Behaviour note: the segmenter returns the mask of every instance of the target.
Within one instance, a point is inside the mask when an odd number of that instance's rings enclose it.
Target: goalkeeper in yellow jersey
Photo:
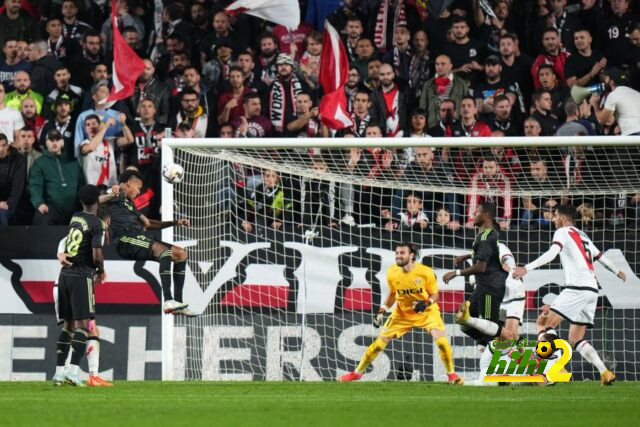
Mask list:
[[[431,334],[439,349],[441,358],[448,374],[449,383],[462,385],[465,381],[454,372],[452,351],[445,333],[444,323],[437,303],[438,293],[436,276],[432,269],[415,260],[417,251],[411,243],[401,243],[396,246],[395,255],[396,265],[389,268],[387,272],[387,280],[390,292],[384,304],[379,309],[374,321],[374,327],[380,327],[384,320],[384,314],[395,302],[396,305],[391,315],[384,325],[379,336],[367,349],[355,371],[345,374],[339,378],[339,382],[349,382],[359,380],[363,375],[367,367],[387,345],[392,339],[401,337],[414,327],[423,329]]]

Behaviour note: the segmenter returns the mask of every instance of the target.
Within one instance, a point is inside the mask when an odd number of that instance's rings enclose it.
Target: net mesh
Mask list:
[[[600,265],[595,266],[601,289],[594,327],[586,336],[620,379],[635,380],[639,369],[636,310],[640,305],[640,282],[634,273],[637,269],[640,178],[640,151],[637,146],[483,148],[433,148],[321,149],[309,147],[302,149],[233,149],[173,147],[174,161],[185,168],[184,182],[172,186],[174,216],[192,219],[192,227],[175,229],[173,239],[190,250],[184,301],[200,316],[193,318],[175,317],[172,322],[172,378],[194,380],[332,380],[355,367],[367,347],[380,331],[372,326],[373,315],[387,296],[386,270],[393,265],[395,243],[408,240],[420,246],[419,260],[434,268],[438,279],[440,307],[452,347],[456,371],[469,379],[479,377],[479,348],[453,323],[453,313],[473,288],[469,280],[459,277],[444,285],[442,274],[454,268],[453,257],[469,252],[477,230],[473,226],[474,209],[482,199],[497,203],[501,238],[513,252],[519,266],[531,261],[548,248],[553,234],[552,209],[559,203],[572,203],[581,214],[576,224],[630,277],[625,285]],[[446,380],[445,371],[432,338],[425,331],[415,329],[390,344],[371,365],[364,379]],[[520,335],[530,339],[536,338],[535,320],[542,305],[552,301],[564,281],[559,259],[525,277],[526,301]],[[576,353],[567,367],[577,379],[599,379],[597,371]],[[559,328],[560,336],[567,339],[567,323]]]

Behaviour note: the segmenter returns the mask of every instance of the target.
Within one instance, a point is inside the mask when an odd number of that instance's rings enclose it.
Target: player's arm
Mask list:
[[[425,311],[428,307],[434,304],[438,301],[439,297],[439,295],[437,291],[435,293],[431,294],[429,294],[429,298],[425,300],[422,300],[414,301],[413,306],[414,311],[418,313]]]
[[[561,250],[561,246],[555,242],[554,242],[547,251],[540,256],[535,260],[525,266],[516,267],[516,268],[512,276],[515,279],[519,279],[523,277],[528,272],[547,264],[555,259]]]
[[[620,278],[623,282],[626,281],[626,275],[623,271],[619,270],[616,266],[608,257],[604,256],[604,253],[600,251],[592,243],[592,253],[597,253],[594,258],[594,261],[597,261],[601,264],[608,270]]]
[[[180,219],[173,221],[162,221],[150,219],[141,214],[139,218],[143,225],[146,230],[159,230],[167,228],[174,226],[184,226],[189,227],[191,222],[187,219]]]
[[[57,258],[60,263],[63,267],[70,266],[73,264],[68,260],[68,254],[65,252],[66,248],[66,242],[67,238],[66,237],[61,239],[58,245],[57,250]]]
[[[389,293],[386,298],[384,304],[380,306],[375,317],[374,316],[373,325],[377,328],[383,325],[384,321],[384,315],[393,305],[396,301],[396,295],[395,291],[391,285],[388,279],[389,285]]]
[[[94,246],[93,250],[93,256],[94,264],[97,269],[97,273],[96,284],[103,283],[106,279],[106,275],[104,267],[104,256],[102,248],[95,248]]]
[[[99,196],[98,200],[99,204],[105,204],[109,202],[119,196],[120,192],[120,188],[119,185],[115,185],[111,187],[110,192]]]

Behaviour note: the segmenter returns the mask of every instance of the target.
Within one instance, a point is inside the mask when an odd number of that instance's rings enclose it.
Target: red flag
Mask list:
[[[112,0],[112,19],[113,47],[114,57],[112,67],[112,75],[113,85],[110,96],[106,99],[107,108],[119,100],[129,98],[134,92],[135,84],[138,78],[143,72],[145,67],[144,63],[130,47],[124,39],[117,26],[117,17],[116,13],[117,7],[117,0]]]
[[[319,74],[319,80],[325,94],[321,101],[319,108],[323,123],[333,129],[341,129],[353,125],[352,121],[346,111],[346,95],[343,89],[348,77],[349,67],[349,63],[346,51],[338,33],[332,25],[327,20],[325,23],[325,30],[323,40],[323,49],[321,59]]]

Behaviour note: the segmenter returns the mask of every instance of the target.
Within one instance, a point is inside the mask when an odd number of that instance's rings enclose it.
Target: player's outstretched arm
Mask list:
[[[373,322],[374,327],[379,328],[384,324],[384,315],[390,308],[395,303],[396,297],[394,292],[390,292],[387,297],[384,303],[378,310]]]
[[[606,269],[610,271],[618,277],[624,282],[626,281],[626,274],[622,271],[617,269],[616,265],[602,253],[600,253],[600,255],[597,259],[597,261],[603,265]]]
[[[120,195],[120,189],[119,185],[115,185],[111,187],[110,192],[99,196],[98,200],[100,205],[101,204],[105,204],[109,202]]]
[[[554,260],[561,250],[560,246],[556,244],[552,244],[549,249],[535,260],[523,267],[523,266],[516,267],[516,268],[512,276],[515,279],[520,279],[529,272]]]
[[[173,221],[162,221],[150,219],[143,215],[141,215],[140,218],[141,221],[146,230],[158,230],[174,226],[184,226],[189,227],[191,222],[187,219],[180,219]]]
[[[471,266],[464,269],[458,269],[454,271],[449,271],[443,276],[443,280],[446,285],[453,277],[461,276],[467,276],[482,273],[486,271],[487,263],[486,261],[478,261]]]

